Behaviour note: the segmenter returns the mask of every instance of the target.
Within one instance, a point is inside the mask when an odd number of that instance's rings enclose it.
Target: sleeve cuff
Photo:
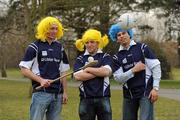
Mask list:
[[[160,79],[157,80],[157,79],[153,81],[153,87],[158,87],[159,89],[159,83]]]
[[[33,61],[27,61],[29,62],[21,61],[19,65],[19,67],[23,67],[29,69],[31,69]]]
[[[112,70],[110,66],[108,65],[104,65],[106,66],[102,66],[110,70],[110,72],[111,74]]]

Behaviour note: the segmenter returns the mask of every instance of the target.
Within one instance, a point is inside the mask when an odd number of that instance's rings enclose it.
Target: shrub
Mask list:
[[[166,42],[161,43],[162,48],[166,55],[166,56],[172,67],[177,67],[178,65],[179,60],[178,57],[178,46],[177,42],[170,41],[166,41]]]
[[[158,42],[151,38],[148,38],[142,42],[146,43],[149,47],[150,47],[160,61],[161,62],[162,78],[163,79],[168,79],[172,78],[171,67],[170,61],[167,59],[166,53],[163,49],[162,44]]]

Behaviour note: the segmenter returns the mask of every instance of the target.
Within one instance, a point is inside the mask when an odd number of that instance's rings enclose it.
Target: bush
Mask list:
[[[170,79],[172,78],[171,67],[170,61],[168,59],[166,55],[166,52],[162,49],[163,47],[161,46],[163,45],[151,38],[148,38],[142,42],[146,43],[149,47],[150,47],[160,61],[161,62],[162,78],[163,79]]]
[[[166,41],[166,42],[161,43],[161,47],[165,53],[167,58],[170,63],[172,67],[177,67],[178,65],[179,60],[178,57],[178,48],[177,50],[178,46],[177,42],[170,41]]]

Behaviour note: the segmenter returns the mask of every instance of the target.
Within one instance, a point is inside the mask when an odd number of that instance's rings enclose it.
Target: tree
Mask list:
[[[8,54],[11,49],[9,49],[9,48],[11,44],[11,48],[14,47],[18,47],[16,46],[12,46],[12,43],[17,40],[21,40],[21,43],[17,42],[16,45],[21,44],[22,49],[23,47],[23,51],[29,42],[34,39],[34,27],[37,21],[41,16],[45,16],[46,12],[46,0],[40,1],[42,0],[36,1],[38,0],[19,0],[13,1],[15,0],[10,0],[9,3],[4,2],[0,1],[0,4],[2,4],[6,5],[4,12],[0,18],[1,23],[2,23],[0,27],[0,33],[1,37],[0,39],[1,59],[1,65],[0,63],[1,68],[2,76],[5,77],[7,76],[6,69],[6,63],[9,58],[9,57],[13,57],[13,54],[10,55],[12,56],[7,56],[7,52]],[[17,53],[14,51],[13,51],[15,56]],[[13,58],[9,59],[12,60],[12,59]],[[12,40],[14,41],[9,41]]]
[[[5,9],[3,15],[1,15],[0,20],[1,23],[0,28],[0,37],[1,35],[0,40],[0,47],[1,51],[0,58],[1,64],[0,62],[1,70],[1,76],[3,77],[7,77],[6,68],[6,58],[7,54],[6,56],[5,51],[7,51],[6,45],[5,45],[7,37],[7,34],[11,28],[11,20],[9,19],[8,18],[6,14],[6,10]],[[3,3],[5,7],[7,5],[4,1]],[[0,3],[2,3],[1,0]],[[12,14],[9,15],[12,16]]]
[[[170,33],[175,32],[177,32],[177,36],[176,39],[177,37],[178,47],[179,45],[178,39],[180,35],[180,11],[179,13],[180,9],[180,0],[162,0],[158,1],[154,0],[144,0],[136,7],[141,8],[147,10],[147,11],[151,9],[159,8],[161,9],[161,13],[156,13],[156,15],[160,18],[162,17],[167,18],[166,23],[165,21],[165,25],[167,29],[166,34],[165,33],[166,40],[172,40],[172,34]],[[178,51],[178,53],[180,57],[180,53]],[[179,51],[179,49],[176,50]]]
[[[177,40],[178,40],[178,57],[179,61],[178,66],[180,69],[180,34]]]

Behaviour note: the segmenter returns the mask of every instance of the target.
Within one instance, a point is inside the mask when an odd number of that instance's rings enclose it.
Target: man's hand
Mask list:
[[[145,64],[140,61],[132,68],[132,72],[134,73],[139,72],[143,70],[145,70]]]
[[[41,79],[40,85],[43,87],[49,87],[51,83],[49,82],[52,80],[46,79]]]
[[[67,104],[68,100],[67,92],[66,94],[64,91],[62,101],[63,104]]]
[[[158,91],[154,89],[152,89],[149,95],[149,98],[152,103],[156,102],[158,99]]]

